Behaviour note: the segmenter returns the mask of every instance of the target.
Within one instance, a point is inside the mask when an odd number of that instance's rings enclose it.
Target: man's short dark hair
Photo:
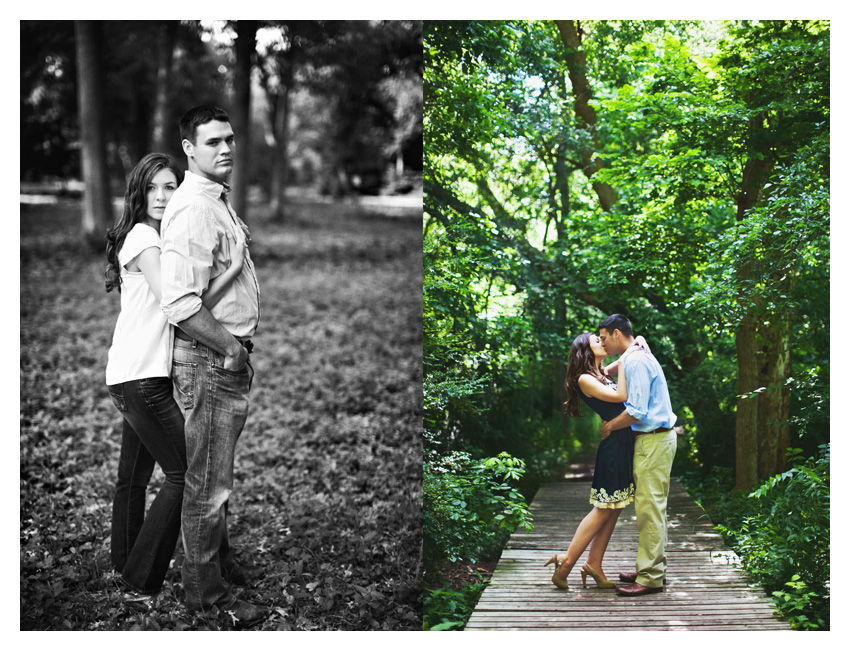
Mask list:
[[[632,327],[628,318],[620,314],[613,314],[608,317],[599,325],[598,329],[606,329],[609,333],[613,333],[614,330],[618,330],[628,337],[633,337],[633,332]]]
[[[214,120],[225,122],[230,122],[230,118],[224,110],[217,106],[209,104],[195,107],[186,112],[180,120],[179,127],[181,140],[189,140],[192,144],[196,144],[196,131],[199,126]]]

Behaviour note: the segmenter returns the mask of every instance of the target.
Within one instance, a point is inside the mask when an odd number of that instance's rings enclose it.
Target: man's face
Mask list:
[[[197,127],[195,135],[195,144],[188,140],[183,140],[183,148],[190,160],[190,169],[196,173],[210,180],[221,183],[227,180],[233,169],[233,154],[235,147],[235,138],[230,123],[217,120],[212,120]]]
[[[613,333],[609,333],[607,329],[603,328],[600,328],[599,333],[599,338],[608,355],[614,355],[621,354],[623,350],[620,345],[619,340],[620,331],[615,329]]]

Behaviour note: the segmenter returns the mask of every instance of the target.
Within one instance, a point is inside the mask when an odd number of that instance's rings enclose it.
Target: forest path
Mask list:
[[[668,505],[667,584],[663,592],[637,597],[620,596],[614,589],[599,589],[589,576],[587,589],[582,588],[580,568],[587,558],[586,550],[569,576],[569,591],[560,590],[551,583],[553,566],[543,567],[552,554],[563,554],[577,526],[589,509],[590,481],[545,484],[539,489],[531,505],[535,525],[532,532],[518,531],[512,535],[488,586],[484,591],[466,626],[466,630],[550,630],[573,629],[614,631],[621,630],[791,630],[787,621],[777,614],[770,600],[758,586],[749,586],[741,570],[735,564],[736,554],[728,549],[703,512],[677,480],[671,482]],[[620,517],[605,556],[604,571],[614,581],[619,571],[633,571],[638,535],[634,506],[630,505]]]

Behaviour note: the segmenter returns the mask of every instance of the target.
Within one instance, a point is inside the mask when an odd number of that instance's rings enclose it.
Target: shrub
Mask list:
[[[483,555],[496,553],[503,547],[509,535],[518,527],[532,528],[531,515],[523,496],[509,482],[517,482],[525,472],[524,462],[504,452],[495,457],[475,461],[466,452],[452,452],[444,455],[433,453],[425,460],[423,476],[423,541],[426,579],[440,562],[466,559],[474,561]]]
[[[829,578],[830,524],[829,487],[830,457],[829,444],[820,445],[821,455],[804,461],[799,458],[800,450],[791,450],[792,468],[767,480],[748,496],[749,513],[738,525],[730,524],[717,527],[728,536],[741,559],[743,567],[773,595],[779,607],[795,628],[812,629],[829,629]]]
[[[733,492],[734,469],[713,467],[711,474],[704,477],[688,474],[681,477],[689,492],[708,513],[740,559],[743,567],[773,598],[777,606],[797,630],[829,630],[829,585],[830,515],[829,498],[830,444],[820,445],[820,455],[806,460],[799,458],[800,450],[790,449],[792,468],[765,481],[748,495]]]
[[[442,630],[459,630],[464,627],[486,585],[483,581],[473,584],[462,586],[459,591],[454,591],[445,583],[443,589],[425,589],[423,600],[424,613],[423,622],[423,630],[437,631]],[[482,575],[478,574],[480,580]]]

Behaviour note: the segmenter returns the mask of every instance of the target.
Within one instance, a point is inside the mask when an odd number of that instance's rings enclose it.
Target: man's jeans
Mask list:
[[[226,505],[233,486],[234,455],[236,443],[246,422],[248,410],[248,394],[254,370],[249,365],[239,373],[223,369],[224,356],[198,342],[175,338],[172,371],[176,399],[184,412],[188,467],[185,479],[182,520],[184,553],[182,575],[187,607],[190,611],[205,610],[213,605],[226,606],[232,601],[232,593],[221,575],[235,563],[228,539],[226,519]]]
[[[667,534],[667,517],[666,513],[671,471],[677,445],[676,433],[672,431],[653,434],[641,434],[636,436],[633,463],[633,472],[636,486],[635,509],[639,534],[639,541],[636,565],[638,575],[636,582],[647,587],[661,587],[666,574],[667,562],[666,552]]]
[[[112,563],[127,585],[143,593],[154,593],[160,590],[180,533],[184,480],[187,462],[182,413],[174,401],[172,381],[165,377],[131,381],[107,387],[113,402],[123,417],[123,433],[113,505],[111,548]],[[157,462],[165,474],[165,480],[145,517],[146,489]]]

